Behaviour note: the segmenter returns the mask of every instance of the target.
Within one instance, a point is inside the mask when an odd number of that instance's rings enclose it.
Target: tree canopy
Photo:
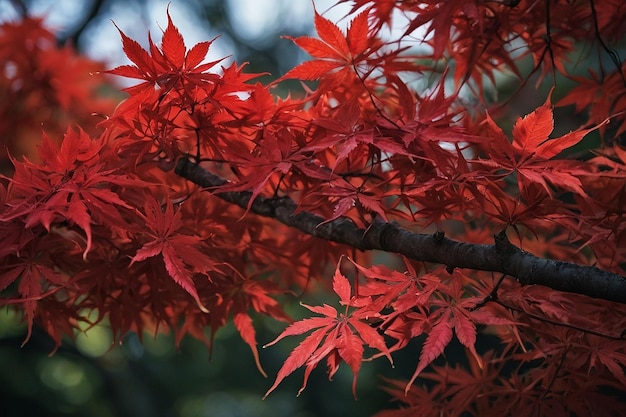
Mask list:
[[[169,13],[159,41],[150,35],[146,49],[119,28],[122,49],[131,63],[107,70],[57,44],[38,18],[27,17],[0,27],[2,138],[10,165],[0,183],[0,303],[20,311],[31,335],[34,326],[44,329],[58,346],[86,325],[107,321],[116,341],[130,334],[172,332],[179,343],[187,334],[212,347],[216,332],[231,321],[250,350],[259,372],[265,375],[254,322],[261,315],[286,323],[286,329],[263,347],[270,349],[285,337],[301,337],[268,388],[266,398],[294,371],[304,367],[303,391],[313,370],[324,361],[331,379],[342,364],[353,372],[353,396],[358,396],[358,376],[363,362],[379,358],[413,370],[407,381],[384,379],[382,388],[401,404],[399,408],[378,412],[378,417],[415,415],[618,415],[624,411],[626,348],[626,152],[623,143],[626,126],[626,69],[616,49],[624,40],[626,10],[619,1],[445,1],[407,2],[354,0],[344,29],[315,10],[315,35],[288,38],[312,57],[268,84],[241,64],[205,59],[216,39],[188,46]],[[322,305],[301,304],[310,316],[296,321],[284,310],[284,298],[321,291],[333,295]],[[137,80],[120,103],[98,97],[108,74]],[[513,99],[530,93],[538,104],[526,114],[516,114]],[[277,94],[284,80],[299,80],[303,93]],[[579,125],[560,126],[559,109],[578,114]],[[496,88],[506,79],[518,86],[506,98],[497,97]],[[415,362],[398,364],[393,356],[406,349],[415,352]],[[445,353],[458,341],[465,357],[450,359]],[[45,134],[35,149],[33,137],[42,122]]]

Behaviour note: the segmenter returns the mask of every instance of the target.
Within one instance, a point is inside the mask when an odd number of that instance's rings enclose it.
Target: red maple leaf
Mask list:
[[[24,344],[31,338],[34,321],[38,317],[44,321],[39,310],[44,306],[41,301],[68,286],[72,280],[54,268],[54,264],[41,260],[41,253],[47,249],[45,245],[56,242],[52,240],[47,242],[36,241],[30,245],[20,249],[20,257],[16,256],[12,261],[4,264],[0,269],[0,291],[17,281],[17,293],[20,297],[10,298],[4,298],[0,300],[2,305],[19,303],[24,310],[24,319],[27,324],[27,333]],[[50,334],[54,339],[58,348],[61,343],[61,334],[55,334],[56,330]],[[71,334],[71,330],[67,333]]]
[[[275,382],[267,392],[265,397],[275,389],[283,379],[300,367],[305,366],[304,382],[298,393],[303,391],[306,386],[310,373],[323,359],[327,359],[329,378],[334,376],[342,359],[352,370],[354,375],[352,389],[356,398],[356,383],[363,357],[365,344],[383,354],[393,363],[390,352],[386,346],[383,338],[366,320],[378,316],[380,312],[372,311],[367,305],[348,313],[348,307],[351,302],[351,288],[348,280],[340,271],[338,265],[333,278],[333,289],[340,298],[341,304],[346,305],[345,313],[338,313],[335,308],[326,304],[319,306],[302,305],[313,312],[323,316],[304,319],[290,325],[276,339],[265,346],[270,346],[287,336],[299,335],[314,330],[311,334],[294,349],[278,372]]]
[[[86,257],[92,246],[92,222],[103,221],[110,224],[112,229],[121,230],[126,224],[119,210],[123,208],[129,209],[132,207],[113,190],[111,186],[134,187],[146,186],[143,181],[119,174],[117,168],[110,168],[102,154],[106,152],[106,143],[101,140],[92,140],[85,132],[68,129],[59,150],[45,134],[39,152],[43,164],[34,164],[29,161],[19,162],[14,160],[15,174],[10,180],[9,192],[12,197],[21,199],[18,204],[11,205],[0,216],[1,220],[11,220],[20,219],[28,229],[41,223],[49,232],[53,223],[67,221],[72,225],[76,225],[84,231],[86,239],[83,257]]]
[[[180,212],[174,210],[171,200],[167,199],[165,211],[162,210],[161,205],[153,196],[146,196],[146,201],[144,207],[145,214],[139,214],[143,219],[148,230],[145,234],[148,239],[132,258],[131,264],[142,261],[155,256],[160,255],[171,278],[192,296],[201,310],[208,313],[201,301],[192,278],[195,273],[205,274],[214,269],[214,265],[210,258],[197,248],[202,247],[204,239],[198,236],[193,236],[179,232],[183,225]]]
[[[144,80],[141,84],[124,89],[132,96],[150,90],[156,87],[168,91],[177,85],[188,91],[195,85],[219,80],[219,76],[215,74],[205,73],[222,59],[202,64],[213,40],[199,43],[187,51],[181,34],[173,23],[168,11],[168,25],[162,36],[161,48],[157,47],[149,36],[149,52],[142,48],[138,42],[128,37],[118,28],[120,34],[122,38],[124,52],[135,65],[123,65],[105,72],[116,75]]]
[[[453,333],[453,327],[450,321],[451,315],[449,311],[445,311],[440,316],[433,326],[428,335],[420,353],[418,365],[406,387],[406,393],[409,389],[422,370],[423,370],[438,357],[442,354],[445,349],[452,339]]]
[[[608,74],[598,75],[591,67],[589,70],[589,77],[575,76],[570,76],[571,80],[575,81],[576,86],[568,91],[565,97],[555,104],[558,106],[574,105],[574,109],[576,113],[580,113],[583,109],[588,108],[589,112],[589,123],[600,124],[600,132],[603,136],[606,124],[603,122],[609,114],[617,123],[621,122],[615,135],[620,136],[626,129],[626,122],[621,116],[626,108],[626,100],[624,99],[626,88],[622,77],[621,71],[614,71]]]
[[[321,40],[309,37],[287,38],[292,40],[299,46],[316,59],[305,62],[297,66],[284,75],[280,80],[292,78],[304,80],[316,80],[331,73],[339,79],[345,71],[353,71],[360,61],[367,59],[371,63],[374,53],[382,44],[377,38],[368,36],[368,12],[363,12],[356,16],[351,22],[345,36],[338,26],[315,11],[315,17],[314,21],[316,30]]]
[[[518,118],[513,128],[513,140],[511,144],[503,132],[487,114],[486,125],[492,138],[490,156],[491,160],[477,160],[478,164],[497,169],[505,169],[507,173],[518,172],[518,188],[523,191],[526,183],[533,183],[542,186],[548,195],[553,195],[549,184],[562,189],[573,192],[582,196],[586,195],[578,175],[588,174],[576,161],[550,159],[557,155],[565,149],[577,144],[590,132],[598,128],[598,126],[587,129],[579,129],[557,138],[549,139],[554,127],[552,107],[549,95],[547,101],[542,106],[523,118]]]

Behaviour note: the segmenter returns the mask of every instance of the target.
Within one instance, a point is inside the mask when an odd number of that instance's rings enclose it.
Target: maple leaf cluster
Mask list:
[[[324,360],[331,378],[343,362],[354,372],[353,393],[363,361],[385,356],[392,364],[394,351],[417,348],[415,369],[408,381],[387,380],[384,387],[404,408],[381,412],[379,416],[428,415],[614,415],[625,407],[614,394],[626,389],[626,306],[623,294],[586,291],[603,285],[573,279],[554,283],[538,257],[561,261],[552,269],[601,272],[618,288],[624,288],[626,252],[626,153],[620,141],[626,124],[626,70],[620,61],[587,79],[573,73],[566,61],[576,49],[576,42],[590,42],[609,55],[608,43],[624,38],[626,11],[616,0],[604,3],[531,1],[505,2],[461,1],[404,2],[355,0],[346,31],[315,11],[316,36],[290,39],[313,57],[266,86],[241,65],[205,61],[212,40],[188,48],[170,16],[159,45],[149,36],[147,50],[120,31],[124,51],[132,63],[105,72],[140,81],[125,90],[128,96],[99,126],[103,133],[91,134],[79,128],[68,129],[59,145],[46,134],[38,150],[38,160],[11,158],[16,173],[0,182],[0,303],[20,308],[30,331],[35,324],[43,327],[58,344],[95,310],[95,322],[107,319],[117,339],[130,332],[173,331],[178,342],[187,334],[211,344],[216,331],[232,320],[263,374],[252,317],[258,314],[291,323],[268,347],[288,336],[308,334],[287,358],[266,396],[297,368],[304,367],[303,390],[312,371]],[[510,136],[493,120],[498,110],[487,102],[488,81],[494,84],[504,71],[524,82],[536,72],[540,82],[568,77],[579,84],[556,103],[587,114],[584,126],[556,136],[551,90],[543,105],[515,121]],[[317,316],[294,322],[284,311],[278,296],[304,290],[333,290],[341,307],[302,305]],[[441,232],[423,239],[428,248],[400,241],[396,268],[373,264],[369,248],[387,249],[399,226],[405,235],[438,230],[465,242],[451,250]],[[450,367],[436,362],[456,338],[468,355],[465,361]],[[272,91],[284,79],[301,79],[306,93],[280,98]],[[603,146],[582,157],[567,151],[574,146],[593,147],[584,143],[590,135],[598,135]],[[406,25],[395,40],[383,34],[401,17]],[[534,64],[530,74],[523,74],[518,61],[528,56]],[[487,349],[479,348],[478,339],[493,336],[499,341]],[[496,234],[495,261],[486,259]]]
[[[90,74],[103,70],[105,66],[79,55],[70,46],[57,48],[55,34],[44,27],[41,18],[27,16],[18,22],[6,22],[0,25],[0,112],[0,146],[7,149],[14,156],[27,155],[32,161],[38,157],[36,147],[40,142],[42,129],[54,140],[58,142],[70,123],[80,125],[84,130],[93,134],[97,132],[96,125],[106,114],[110,114],[114,109],[115,101],[98,93],[109,84],[100,77],[94,77]],[[0,159],[0,172],[6,173],[10,171],[10,163],[7,152],[2,152]]]

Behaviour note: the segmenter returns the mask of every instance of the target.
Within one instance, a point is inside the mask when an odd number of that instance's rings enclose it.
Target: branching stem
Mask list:
[[[541,258],[521,250],[509,241],[504,232],[495,236],[495,244],[478,244],[455,241],[439,235],[421,234],[410,231],[393,222],[387,222],[377,219],[366,229],[360,228],[347,218],[341,218],[328,222],[318,215],[304,211],[296,212],[297,204],[288,197],[269,198],[258,196],[250,206],[250,212],[272,218],[286,225],[297,229],[304,233],[361,250],[379,250],[402,255],[414,260],[442,264],[451,268],[465,268],[483,271],[498,272],[513,277],[523,285],[543,285],[556,290],[575,293],[626,304],[626,277],[594,267]],[[252,192],[219,192],[218,188],[228,182],[186,158],[181,158],[175,169],[176,174],[214,192],[217,197],[246,209],[252,196]]]

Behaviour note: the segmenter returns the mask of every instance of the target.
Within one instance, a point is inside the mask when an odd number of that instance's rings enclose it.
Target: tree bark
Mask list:
[[[556,290],[575,293],[626,304],[626,278],[617,274],[601,270],[595,267],[541,258],[521,250],[510,242],[504,232],[494,236],[494,244],[477,244],[460,242],[446,238],[442,232],[431,234],[421,234],[410,231],[393,222],[376,222],[366,229],[357,227],[351,220],[343,217],[324,224],[325,219],[310,212],[296,212],[297,204],[288,197],[269,198],[258,195],[250,206],[250,211],[256,214],[273,218],[288,226],[322,239],[348,245],[361,250],[379,250],[400,254],[415,260],[446,265],[449,269],[462,268],[503,273],[516,279],[523,285],[542,285]],[[226,180],[210,172],[186,158],[181,158],[177,164],[175,173],[200,186],[211,189],[226,184]],[[252,192],[214,192],[217,197],[246,209],[252,196]]]

